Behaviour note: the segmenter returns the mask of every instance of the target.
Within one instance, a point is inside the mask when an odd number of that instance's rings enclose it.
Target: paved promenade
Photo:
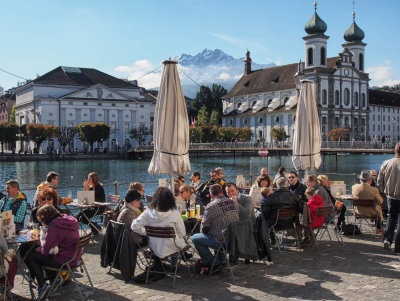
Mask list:
[[[273,251],[273,264],[255,263],[255,275],[232,283],[227,270],[209,277],[196,274],[191,282],[186,270],[182,267],[179,274],[185,277],[176,281],[176,288],[172,290],[172,279],[166,278],[160,282],[144,285],[139,285],[131,281],[127,283],[120,279],[118,270],[114,275],[107,274],[108,269],[101,268],[99,253],[102,236],[95,237],[96,242],[91,244],[85,257],[90,274],[96,288],[95,293],[89,296],[87,300],[197,300],[201,301],[212,300],[359,300],[400,300],[400,256],[382,249],[381,237],[369,234],[354,239],[345,237],[345,247],[338,247],[336,242],[331,250],[326,243],[321,246],[322,252],[320,256],[313,248],[302,252],[291,248],[280,256],[277,250]],[[67,284],[62,290],[62,294],[50,300],[79,300],[78,295],[71,284]],[[15,294],[29,298],[29,294],[26,284],[21,284],[21,277],[17,275]],[[239,275],[248,271],[247,267],[241,264],[239,269],[235,270]]]

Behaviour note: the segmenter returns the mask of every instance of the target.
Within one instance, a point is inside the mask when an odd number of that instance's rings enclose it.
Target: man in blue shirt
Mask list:
[[[26,213],[27,203],[27,199],[25,194],[19,191],[19,184],[17,180],[11,180],[6,182],[6,189],[7,195],[1,199],[0,204],[0,211],[3,212],[11,210],[14,217],[14,221],[16,228],[16,232],[18,232],[24,228],[24,218]]]

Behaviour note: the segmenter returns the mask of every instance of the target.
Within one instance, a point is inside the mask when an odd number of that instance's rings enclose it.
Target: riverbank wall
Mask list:
[[[105,153],[80,153],[76,154],[8,154],[0,155],[0,162],[8,162],[31,161],[48,161],[69,160],[88,160],[121,159],[126,159],[127,157],[121,154]]]

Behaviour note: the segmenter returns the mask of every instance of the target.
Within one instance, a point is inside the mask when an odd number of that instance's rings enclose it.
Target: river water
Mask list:
[[[60,174],[59,193],[65,197],[70,189],[73,193],[73,197],[76,197],[76,191],[81,190],[82,185],[89,172],[94,171],[98,174],[103,184],[111,184],[115,182],[124,183],[120,185],[120,194],[124,195],[127,190],[129,182],[143,182],[145,187],[145,194],[152,194],[157,187],[159,178],[168,178],[168,175],[151,175],[146,172],[149,165],[149,160],[80,160],[78,161],[47,161],[25,162],[0,162],[0,190],[4,190],[6,181],[10,179],[17,179],[20,183],[21,191],[25,192],[28,198],[32,198],[35,191],[30,189],[35,189],[37,185],[44,181],[48,171],[55,171]],[[225,177],[228,181],[235,181],[237,175],[242,173],[248,181],[252,173],[256,177],[262,167],[267,166],[270,174],[274,176],[279,166],[285,166],[288,171],[293,169],[290,155],[283,157],[252,157],[220,158],[191,158],[192,171],[200,171],[202,180],[208,179],[210,170],[216,167],[224,167]],[[338,155],[336,164],[336,157],[332,155],[323,157],[323,163],[316,174],[327,174],[330,180],[344,180],[348,190],[354,183],[353,173],[359,174],[362,169],[379,169],[383,161],[393,157],[393,155],[376,154],[360,155]],[[106,194],[115,194],[115,185],[104,185]],[[190,179],[190,174],[186,174],[186,179]],[[72,188],[61,188],[67,186],[76,186]]]

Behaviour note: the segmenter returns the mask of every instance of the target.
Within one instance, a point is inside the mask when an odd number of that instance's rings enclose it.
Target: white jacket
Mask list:
[[[160,212],[153,209],[147,209],[136,219],[132,221],[131,229],[137,233],[145,236],[145,231],[144,226],[167,227],[174,227],[176,236],[175,240],[177,247],[183,248],[187,245],[183,238],[186,233],[184,223],[181,215],[176,209],[165,212]],[[163,258],[177,252],[178,251],[174,243],[173,239],[169,239],[161,238],[150,237],[149,242],[151,248],[157,257]]]

